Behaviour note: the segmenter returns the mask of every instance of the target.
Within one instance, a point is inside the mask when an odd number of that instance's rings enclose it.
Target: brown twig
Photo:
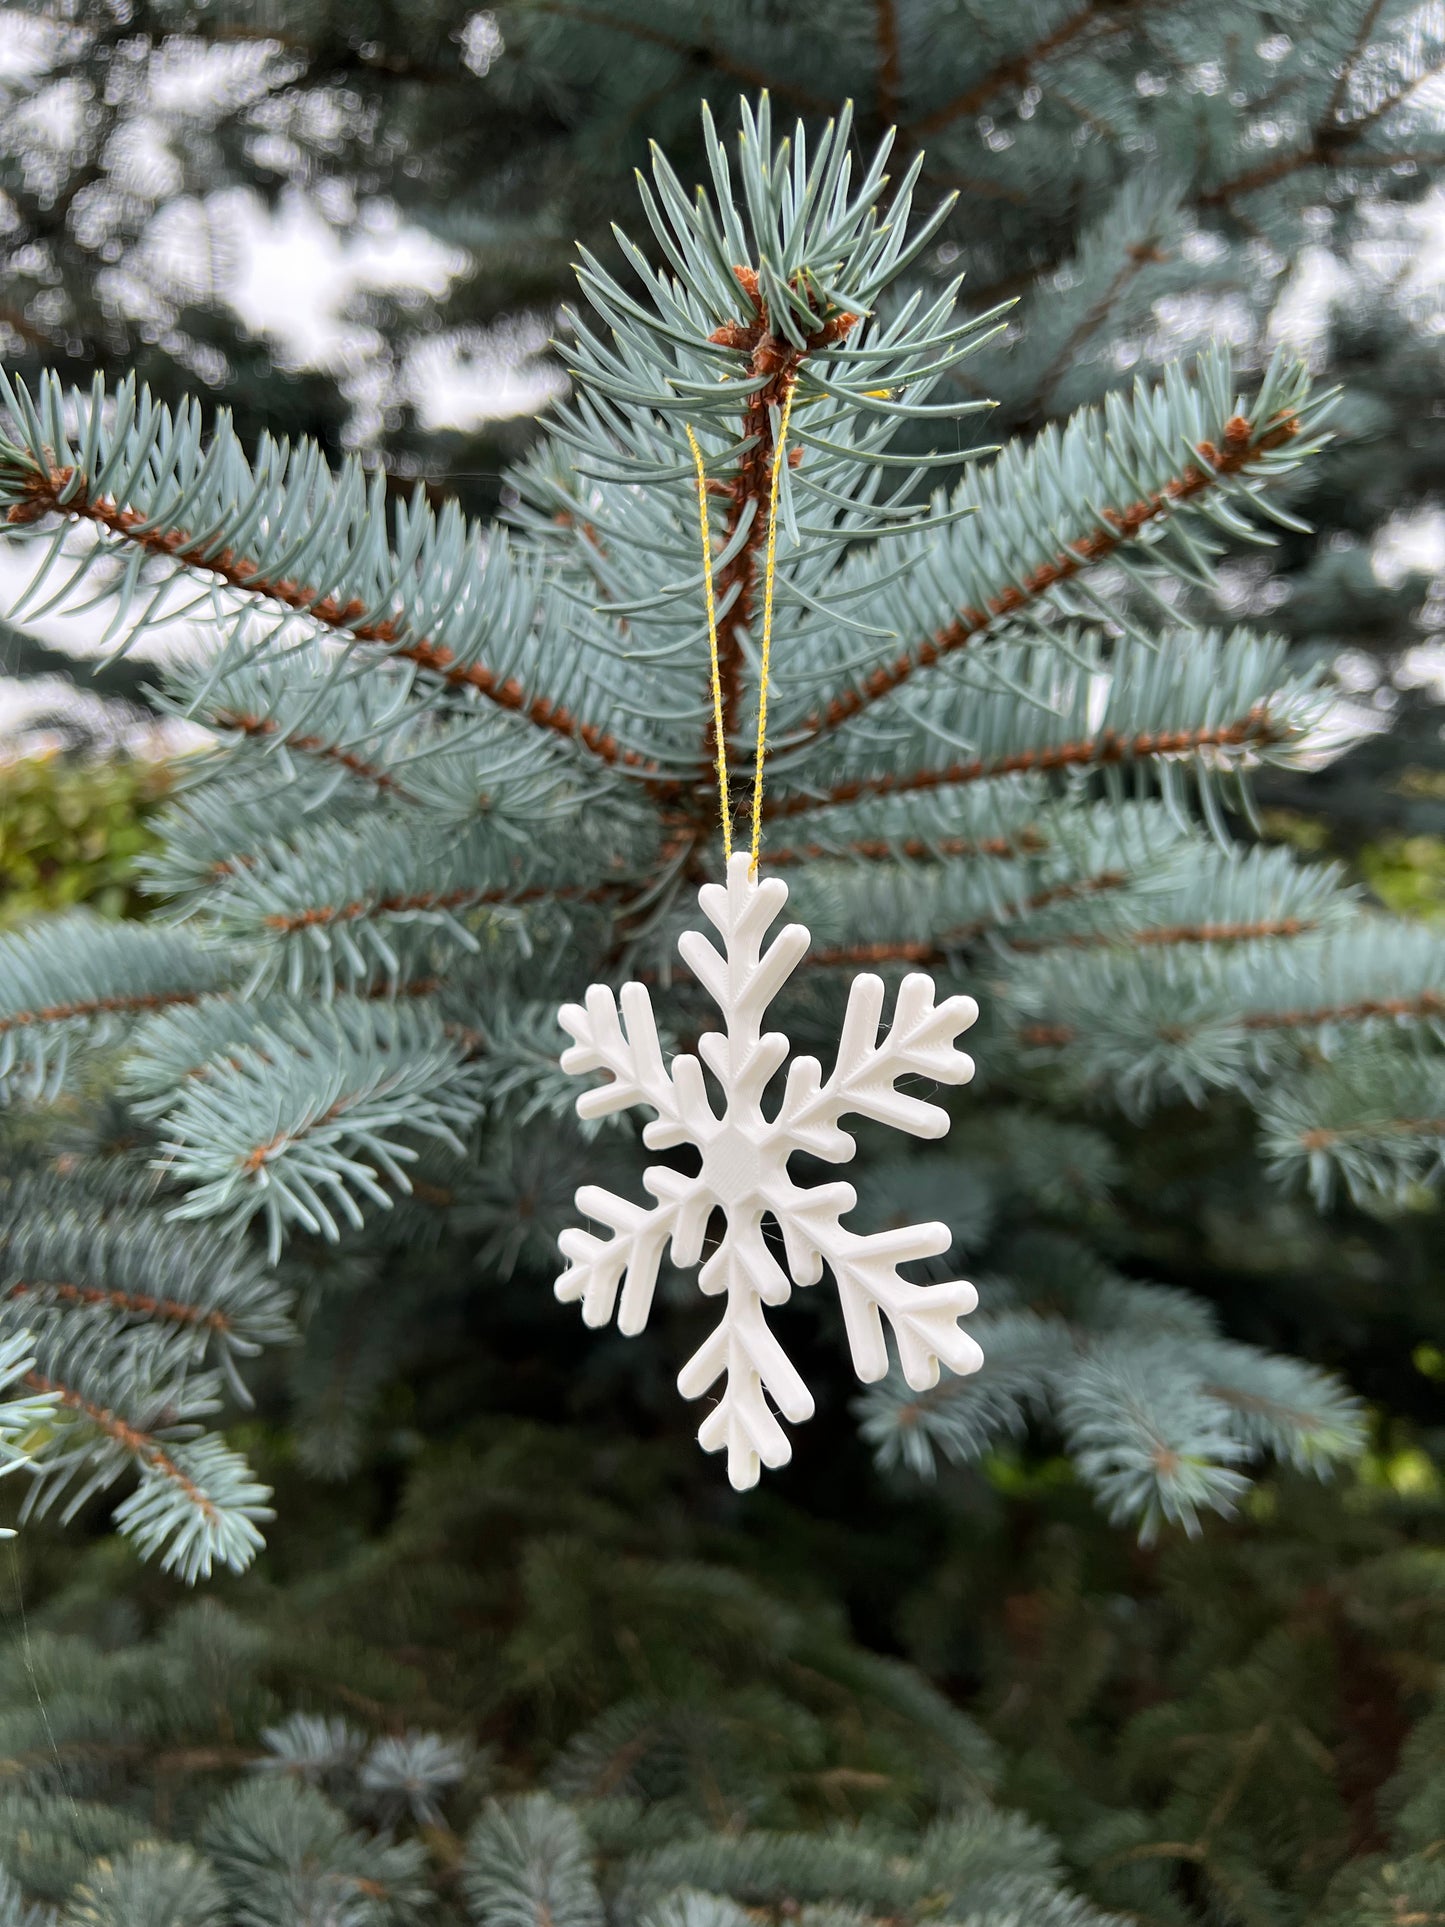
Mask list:
[[[404,799],[408,794],[390,773],[329,742],[322,735],[308,735],[289,735],[284,738],[284,745],[299,752],[332,761],[381,790]],[[221,708],[210,715],[210,724],[214,729],[234,731],[249,737],[270,737],[278,734],[278,726],[273,719]]]
[[[995,94],[1010,86],[1025,87],[1037,66],[1101,21],[1102,11],[1092,0],[1085,0],[1085,4],[1032,46],[998,62],[987,74],[924,116],[910,123],[907,130],[912,139],[925,138],[957,120],[977,113]]]
[[[894,0],[875,0],[875,35],[877,51],[876,102],[878,117],[885,126],[896,120],[902,96],[901,53]]]
[[[1178,924],[1152,927],[1120,933],[1071,933],[1044,939],[1020,939],[1009,944],[1017,952],[1032,954],[1056,948],[1103,948],[1130,945],[1140,947],[1164,947],[1223,942],[1237,942],[1304,935],[1318,928],[1317,921],[1292,917],[1248,922]]]
[[[541,900],[604,901],[626,886],[620,878],[589,885],[563,886],[532,885],[520,890],[495,889],[485,890],[466,885],[447,892],[398,893],[367,900],[358,899],[342,905],[316,905],[304,910],[271,914],[263,919],[264,927],[282,934],[356,920],[369,915],[501,905],[524,904]],[[437,980],[424,980],[430,989]]]
[[[932,939],[875,942],[810,952],[807,963],[820,966],[860,966],[904,962],[940,968],[961,950],[1015,916],[1025,916],[1057,903],[1118,890],[1130,881],[1126,873],[1108,870],[1092,877],[1062,882],[1035,893],[1001,917],[982,918]]]
[[[851,841],[846,846],[846,855],[857,860],[889,862],[899,860],[925,861],[957,857],[1038,855],[1049,846],[1039,830],[1030,826],[1010,835],[981,839],[955,837],[930,840],[915,837],[899,841],[880,838]],[[844,853],[817,842],[774,849],[763,849],[760,861],[772,867],[783,867],[804,862],[824,861]]]
[[[1445,992],[1426,991],[1409,998],[1362,999],[1353,1003],[1302,1010],[1251,1013],[1239,1019],[1240,1027],[1249,1031],[1311,1028],[1329,1023],[1364,1022],[1373,1017],[1445,1017]],[[1023,1043],[1047,1047],[1062,1047],[1074,1041],[1077,1033],[1070,1025],[1038,1023],[1022,1027],[1018,1034]],[[1190,1033],[1184,1026],[1170,1025],[1158,1033],[1169,1041],[1183,1041]]]
[[[626,19],[553,0],[535,0],[536,10],[566,20],[619,33],[672,52],[690,65],[705,60],[752,92],[766,92],[791,100],[810,113],[830,113],[838,106],[835,98],[815,95],[786,76],[772,75],[736,58],[714,44],[687,39],[634,19]]]
[[[193,1005],[210,992],[191,989],[166,992],[140,993],[102,997],[0,1015],[0,1034],[45,1023],[66,1021],[79,1017],[155,1010],[180,1005]]]
[[[1341,64],[1321,120],[1322,125],[1336,125],[1355,71],[1383,6],[1385,0],[1370,0],[1361,18],[1354,42],[1348,55]]]
[[[1169,257],[1154,241],[1132,244],[1126,251],[1127,258],[1114,275],[1108,287],[1070,330],[1038,379],[1031,397],[1014,416],[1018,423],[1030,421],[1042,413],[1055,383],[1072,365],[1080,349],[1107,319],[1124,291],[1146,266],[1165,262]]]
[[[231,1330],[231,1320],[223,1311],[206,1309],[167,1298],[63,1282],[22,1280],[7,1287],[7,1296],[12,1299],[29,1294],[48,1294],[64,1303],[107,1306],[124,1313],[171,1323],[201,1326],[218,1331]]]
[[[1225,206],[1236,197],[1272,185],[1310,166],[1330,168],[1347,167],[1375,170],[1420,162],[1424,157],[1406,150],[1379,154],[1350,154],[1345,151],[1359,132],[1364,131],[1364,122],[1333,129],[1320,130],[1308,146],[1277,157],[1197,195],[1196,204],[1203,207]],[[1387,104],[1398,105],[1403,95]]]
[[[773,332],[755,269],[739,264],[732,271],[750,309],[747,320],[726,322],[710,335],[711,343],[746,354],[748,376],[766,381],[744,404],[740,439],[748,442],[733,479],[719,488],[729,503],[723,540],[724,549],[732,544],[746,515],[752,516],[744,541],[715,580],[718,606],[733,598],[718,622],[716,638],[724,749],[732,739],[738,725],[745,665],[740,632],[750,624],[768,536],[768,514],[776,455],[772,425],[772,409],[782,410],[808,352],[847,339],[859,316],[845,312],[820,321],[801,348]],[[718,759],[716,720],[709,706],[701,757],[702,766],[709,769]],[[690,802],[694,817],[712,810],[711,793],[699,788]]]
[[[1386,154],[1350,154],[1345,151],[1356,137],[1355,123],[1328,131],[1323,142],[1317,133],[1306,146],[1212,188],[1198,188],[1185,204],[1195,208],[1223,208],[1236,196],[1314,165],[1326,169],[1342,166],[1375,169],[1405,164],[1425,164],[1431,157],[1419,152],[1402,151]],[[1058,269],[1068,257],[1073,237],[1061,235],[1053,249],[1039,255],[1025,267],[1003,274],[973,288],[973,299],[977,309],[986,310],[1000,301],[1033,288],[1043,276]],[[946,186],[943,176],[930,176]]]
[[[1128,738],[1106,730],[1097,737],[1040,749],[1022,750],[990,762],[983,760],[843,781],[822,795],[793,794],[764,802],[764,816],[771,819],[791,817],[877,795],[914,792],[961,785],[1011,774],[1044,773],[1071,768],[1102,767],[1160,756],[1186,754],[1204,749],[1263,745],[1283,740],[1288,732],[1272,719],[1266,707],[1258,704],[1246,717],[1229,724],[1174,731],[1144,732]]]
[[[1362,1022],[1374,1017],[1445,1017],[1445,992],[1426,991],[1413,998],[1362,999],[1350,1004],[1319,1007],[1313,1010],[1251,1013],[1240,1020],[1244,1028],[1257,1031],[1284,1028],[1307,1028],[1334,1022]]]
[[[1335,1143],[1381,1136],[1445,1136],[1445,1116],[1435,1118],[1419,1118],[1403,1117],[1338,1127],[1314,1127],[1298,1135],[1301,1148],[1310,1151],[1328,1148]]]

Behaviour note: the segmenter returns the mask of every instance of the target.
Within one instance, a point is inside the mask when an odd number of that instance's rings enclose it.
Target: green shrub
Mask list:
[[[156,842],[148,821],[173,784],[164,765],[125,760],[76,761],[57,756],[33,756],[0,767],[0,927],[12,927],[37,914],[82,904],[107,918],[138,915],[141,903],[135,887],[135,860]]]

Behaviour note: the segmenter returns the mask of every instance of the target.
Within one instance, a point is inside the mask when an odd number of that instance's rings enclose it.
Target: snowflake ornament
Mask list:
[[[740,852],[728,862],[726,886],[707,884],[698,894],[702,912],[722,936],[723,951],[697,930],[679,937],[679,954],[721,1011],[725,1026],[665,1066],[647,989],[631,981],[619,995],[598,984],[558,1015],[574,1042],[560,1060],[571,1075],[606,1070],[612,1081],[577,1098],[578,1116],[591,1120],[643,1104],[656,1113],[641,1135],[654,1151],[691,1143],[702,1157],[698,1176],[655,1165],[642,1174],[650,1208],[588,1184],[575,1194],[578,1211],[612,1231],[609,1239],[572,1227],[559,1240],[569,1266],[554,1286],[560,1301],[580,1302],[585,1323],[600,1328],[614,1316],[627,1336],[645,1328],[665,1248],[682,1269],[698,1265],[714,1208],[724,1212],[725,1230],[698,1274],[702,1293],[724,1298],[719,1325],[678,1375],[682,1396],[700,1399],[721,1379],[723,1390],[698,1431],[704,1450],[727,1450],[729,1479],[742,1490],[792,1455],[775,1411],[794,1424],[812,1416],[813,1398],[766,1323],[764,1308],[821,1279],[825,1262],[836,1282],[856,1372],[865,1383],[884,1377],[889,1361],[881,1320],[888,1318],[908,1385],[923,1391],[938,1382],[941,1363],[960,1375],[979,1368],[983,1353],[957,1322],[978,1303],[969,1283],[914,1284],[899,1275],[899,1263],[942,1255],[952,1242],[948,1227],[936,1222],[859,1235],[841,1224],[857,1195],[844,1181],[802,1189],[788,1174],[789,1157],[803,1151],[835,1165],[852,1159],[857,1145],[837,1120],[851,1113],[924,1138],[941,1138],[950,1125],[944,1109],[895,1088],[910,1074],[953,1085],[968,1082],[975,1066],[952,1042],[977,1019],[977,1005],[965,995],[935,1005],[932,979],[912,973],[900,985],[892,1025],[879,1038],[885,984],[871,973],[853,979],[833,1070],[825,1083],[816,1058],[794,1058],[775,1117],[763,1111],[764,1089],[790,1053],[789,1039],[761,1028],[768,1007],[809,948],[809,931],[789,923],[764,951],[763,941],[788,896],[785,882],[752,877],[750,856]],[[722,1117],[716,1116],[702,1075],[706,1063],[726,1097]],[[788,1270],[780,1264],[764,1231],[770,1217],[780,1229]]]

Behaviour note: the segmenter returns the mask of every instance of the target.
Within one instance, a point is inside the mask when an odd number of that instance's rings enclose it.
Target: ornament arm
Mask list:
[[[897,1088],[902,1079],[915,1075],[937,1084],[960,1085],[973,1078],[974,1060],[954,1046],[954,1039],[975,1022],[979,1010],[971,997],[957,994],[935,1005],[933,979],[922,973],[909,974],[900,985],[892,1024],[879,1036],[885,990],[882,978],[864,972],[853,980],[833,1071],[824,1083],[817,1059],[802,1056],[793,1062],[777,1123],[794,1147],[838,1163],[852,1157],[855,1144],[837,1121],[846,1114],[860,1115],[921,1138],[941,1138],[950,1126],[945,1109]]]
[[[695,1264],[700,1253],[710,1203],[696,1181],[666,1167],[650,1167],[644,1174],[644,1185],[658,1202],[652,1206],[638,1205],[594,1185],[580,1187],[576,1199],[579,1210],[613,1232],[608,1239],[580,1227],[569,1227],[559,1236],[559,1247],[570,1263],[553,1288],[560,1302],[581,1304],[584,1323],[595,1328],[608,1324],[617,1308],[618,1329],[629,1337],[642,1331],[648,1320],[664,1251],[671,1240],[674,1261],[681,1267]]]
[[[840,1222],[856,1201],[853,1188],[845,1182],[804,1189],[787,1182],[770,1190],[767,1204],[782,1227],[789,1264],[800,1286],[818,1281],[825,1263],[834,1275],[858,1378],[868,1384],[884,1377],[890,1364],[881,1320],[892,1327],[904,1376],[914,1390],[926,1390],[938,1382],[941,1364],[960,1376],[976,1370],[983,1361],[979,1346],[959,1328],[958,1319],[977,1308],[977,1292],[967,1281],[915,1284],[900,1275],[899,1264],[942,1256],[952,1245],[952,1231],[940,1222],[894,1227],[872,1234],[856,1234]]]
[[[765,1321],[764,1304],[781,1304],[789,1296],[790,1282],[768,1248],[758,1213],[739,1223],[730,1218],[722,1241],[701,1270],[698,1283],[706,1295],[726,1295],[718,1325],[680,1373],[677,1385],[684,1398],[701,1398],[721,1377],[723,1390],[699,1429],[699,1442],[706,1451],[726,1449],[729,1480],[737,1490],[757,1484],[761,1466],[776,1467],[789,1461],[792,1449],[772,1406],[792,1424],[810,1418],[815,1407],[808,1389]]]
[[[665,1064],[647,988],[635,982],[623,985],[619,999],[607,985],[590,985],[583,1004],[565,1004],[559,1012],[559,1023],[575,1041],[560,1057],[561,1068],[571,1076],[601,1070],[611,1073],[611,1081],[579,1096],[576,1106],[579,1117],[589,1120],[612,1115],[640,1104],[652,1108],[657,1117],[644,1128],[644,1140],[651,1149],[663,1149],[683,1142],[690,1135],[690,1123],[708,1103],[697,1059],[679,1054],[670,1071]]]

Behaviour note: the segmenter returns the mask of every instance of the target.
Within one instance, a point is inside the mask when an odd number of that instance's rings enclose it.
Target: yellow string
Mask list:
[[[711,668],[717,772],[725,859],[730,860],[732,852],[731,817],[719,658],[706,478],[703,457],[693,429],[687,425],[686,431],[695,463]]]
[[[756,876],[760,857],[763,781],[765,755],[776,562],[777,505],[794,389],[790,385],[785,393],[771,472],[764,579],[763,629],[752,811],[750,875]],[[698,507],[710,655],[716,761],[725,861],[732,856],[732,823],[721,683],[706,474],[701,450],[692,426],[684,425],[696,468]]]
[[[777,510],[781,475],[785,460],[785,446],[794,391],[791,383],[785,391],[772,467],[764,583],[763,633],[760,669],[759,704],[753,794],[750,875],[756,876],[759,863],[761,835],[761,815],[774,598]]]

